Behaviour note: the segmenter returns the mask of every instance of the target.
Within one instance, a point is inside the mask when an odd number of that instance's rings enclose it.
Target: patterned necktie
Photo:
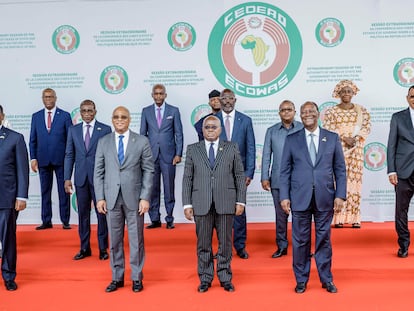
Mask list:
[[[309,152],[311,160],[313,165],[315,165],[317,153],[316,150],[316,148],[313,137],[314,139],[315,134],[311,133],[310,134],[310,139]]]
[[[228,115],[226,116],[225,125],[225,130],[228,142],[229,141],[231,140],[230,131],[230,116]]]
[[[47,120],[47,129],[49,133],[51,129],[52,118],[51,120],[51,113],[49,110]]]
[[[84,141],[86,150],[88,151],[91,137],[90,136],[90,129],[91,125],[89,124],[86,125],[87,130],[86,128],[85,140]]]
[[[209,153],[209,157],[210,167],[213,168],[214,168],[215,159],[214,150],[214,143],[212,143],[210,144]]]
[[[119,135],[118,153],[118,159],[121,166],[124,160],[124,146],[123,141],[124,135]]]
[[[162,121],[161,112],[161,108],[157,108],[157,120],[158,128],[162,127],[161,126]]]

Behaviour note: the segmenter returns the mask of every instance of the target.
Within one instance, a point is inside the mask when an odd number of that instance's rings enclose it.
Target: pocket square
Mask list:
[[[173,119],[173,116],[167,116],[166,119]]]

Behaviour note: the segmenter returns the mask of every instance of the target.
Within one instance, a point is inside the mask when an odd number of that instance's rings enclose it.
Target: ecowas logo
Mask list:
[[[394,79],[398,84],[404,87],[408,87],[412,85],[414,81],[414,58],[404,58],[397,62],[395,66],[393,71]]]
[[[82,122],[82,118],[80,112],[80,108],[78,107],[73,110],[72,109],[71,115],[72,123],[75,125]]]
[[[227,11],[216,23],[209,37],[208,50],[209,63],[213,72],[222,85],[231,89],[239,95],[247,97],[263,97],[275,94],[289,84],[298,71],[302,58],[302,41],[299,30],[293,20],[283,11],[272,5],[259,2],[248,2],[234,7]]]
[[[100,82],[102,87],[107,93],[114,94],[118,94],[123,92],[127,88],[128,82],[128,77],[126,71],[120,66],[113,65],[105,68],[102,72],[100,78]]]
[[[343,25],[338,19],[332,18],[326,18],[319,22],[316,28],[315,33],[317,41],[322,45],[326,47],[334,47],[340,44],[343,40],[345,34],[345,30]]]
[[[52,42],[54,47],[57,52],[64,54],[69,54],[75,52],[79,46],[80,40],[79,34],[75,28],[69,25],[62,25],[55,30],[52,36]]]
[[[330,108],[336,105],[337,103],[335,102],[330,101],[326,102],[322,103],[324,104],[319,105],[319,118],[318,123],[321,127],[322,126],[324,119],[326,111]]]
[[[364,147],[364,166],[369,170],[373,171],[377,171],[381,170],[387,165],[386,158],[386,149],[385,145],[382,144],[377,142],[374,142],[369,144]]]
[[[196,39],[196,34],[193,27],[189,24],[184,22],[179,22],[170,27],[168,34],[168,42],[172,48],[178,51],[185,51],[191,49],[195,43]]]
[[[193,124],[193,125],[199,121],[202,118],[210,113],[211,113],[211,107],[207,104],[201,104],[203,105],[198,105],[198,106],[194,108],[191,114],[191,124]]]

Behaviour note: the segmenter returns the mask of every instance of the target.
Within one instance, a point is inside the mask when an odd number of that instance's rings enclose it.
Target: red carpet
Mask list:
[[[224,292],[216,279],[207,293],[198,293],[196,289],[199,283],[196,268],[195,237],[194,224],[177,224],[174,230],[159,229],[145,230],[146,260],[144,271],[144,292],[132,293],[129,277],[129,266],[127,261],[126,286],[113,293],[105,293],[105,289],[111,280],[109,261],[99,262],[95,230],[92,241],[92,257],[79,261],[71,259],[79,249],[76,225],[72,230],[63,230],[58,224],[51,230],[35,231],[33,226],[18,226],[18,275],[16,279],[19,289],[15,292],[8,292],[0,285],[0,310],[183,310],[372,310],[390,310],[407,309],[412,302],[414,279],[414,251],[410,253],[408,258],[403,259],[396,257],[397,245],[393,222],[385,223],[363,223],[362,229],[333,229],[333,267],[334,281],[338,288],[338,294],[330,294],[321,288],[314,262],[307,291],[303,294],[294,293],[295,282],[292,270],[291,247],[287,256],[277,259],[269,258],[275,250],[274,237],[274,224],[248,224],[248,249],[250,257],[247,261],[234,256],[232,266],[236,291],[232,293]]]

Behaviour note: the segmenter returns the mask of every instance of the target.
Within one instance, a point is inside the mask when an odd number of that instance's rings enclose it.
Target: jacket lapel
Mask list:
[[[7,138],[7,134],[8,134],[4,127],[3,125],[0,131],[0,147],[6,139]]]
[[[200,141],[197,145],[198,152],[201,156],[204,162],[211,171],[211,169],[210,164],[207,153],[205,146],[205,141],[203,140],[204,141]]]

